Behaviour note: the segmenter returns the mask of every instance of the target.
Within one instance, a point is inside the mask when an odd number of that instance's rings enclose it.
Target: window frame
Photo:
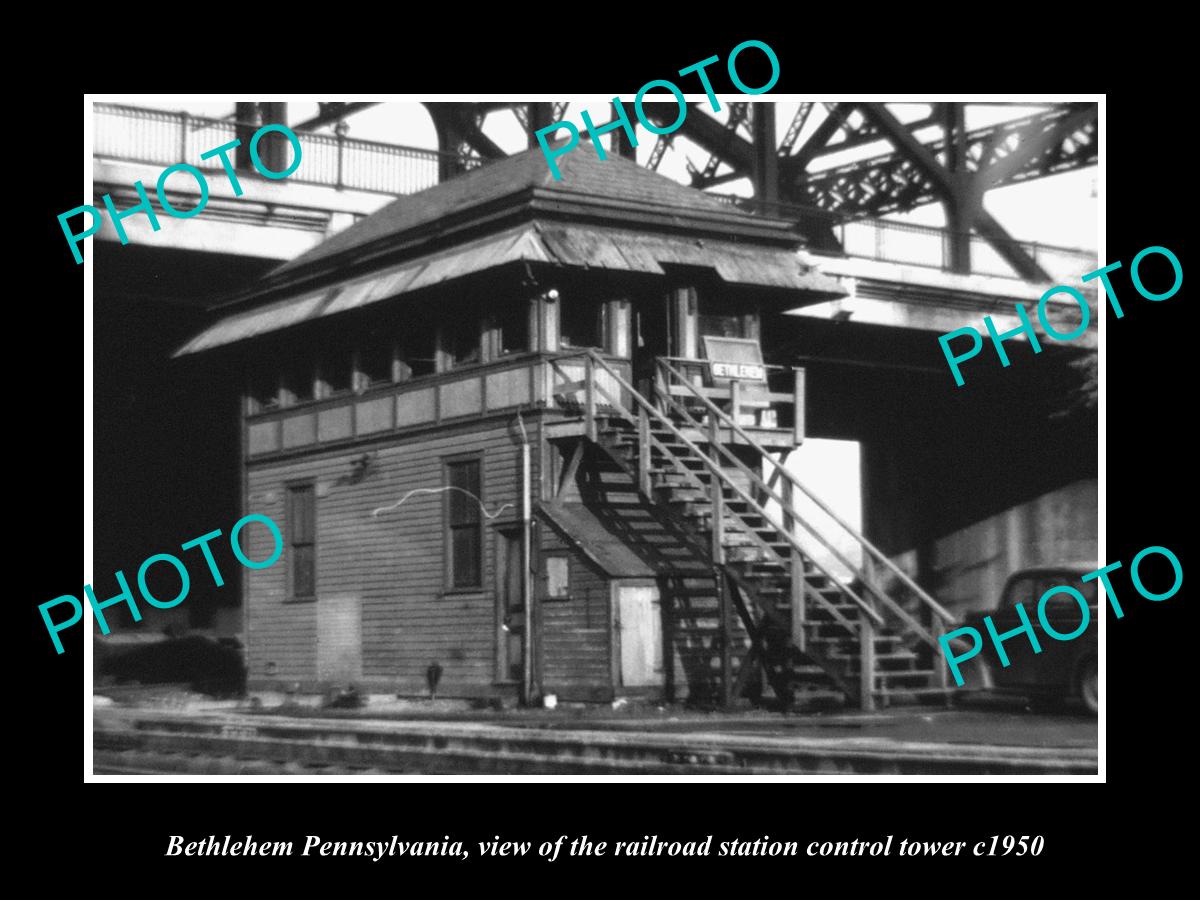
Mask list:
[[[485,342],[488,351],[485,355],[485,361],[492,362],[510,359],[529,353],[534,349],[536,330],[536,304],[528,300],[517,300],[515,305],[503,311],[494,310],[489,313],[485,326]],[[510,332],[503,326],[514,321],[521,322],[523,318],[524,347],[505,350],[505,334]]]
[[[454,534],[456,527],[452,522],[451,509],[451,497],[457,494],[461,496],[457,491],[443,490],[444,594],[482,594],[485,590],[486,575],[485,568],[487,551],[484,544],[486,532],[483,511],[486,501],[484,452],[457,454],[442,458],[442,484],[444,488],[452,487],[451,474],[453,467],[473,462],[478,468],[478,495],[477,517],[470,527],[475,528],[478,538],[476,544],[478,555],[478,577],[476,583],[469,585],[460,585],[456,583],[454,547]]]
[[[287,587],[286,598],[287,602],[314,602],[318,599],[317,518],[317,504],[316,483],[314,479],[285,482],[285,512],[286,544],[288,550],[289,562],[287,568]],[[310,539],[306,541],[298,541],[296,532],[297,518],[294,512],[295,498],[305,492],[309,495],[311,532]],[[297,567],[300,554],[294,552],[297,546],[305,546],[311,548],[311,594],[297,594]]]
[[[357,350],[349,346],[340,346],[320,351],[315,355],[313,400],[317,401],[354,395],[357,391],[358,364],[356,355]],[[335,387],[334,378],[339,378],[343,386]],[[334,374],[340,371],[340,375]]]
[[[558,348],[565,351],[594,349],[602,353],[609,353],[609,340],[610,312],[606,301],[585,296],[574,297],[572,314],[577,313],[584,304],[593,304],[595,308],[590,311],[597,342],[592,344],[582,344],[566,343],[570,336],[564,329],[568,315],[564,306],[564,298],[560,297],[557,301],[560,305],[558,311]]]
[[[488,322],[483,314],[472,308],[463,313],[474,326],[474,343],[471,355],[463,359],[457,357],[455,351],[455,341],[465,333],[453,329],[456,327],[444,322],[439,325],[436,332],[436,339],[440,361],[435,367],[438,374],[468,370],[486,363],[485,336]]]

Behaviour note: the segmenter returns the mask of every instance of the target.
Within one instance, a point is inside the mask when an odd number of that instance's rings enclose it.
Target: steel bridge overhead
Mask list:
[[[742,136],[732,115],[726,125],[708,113],[702,104],[691,104],[679,133],[712,155],[704,171],[692,173],[694,186],[710,187],[743,177],[751,179],[757,201],[764,204],[791,204],[824,210],[844,220],[902,212],[937,201],[945,206],[951,238],[952,270],[970,272],[970,239],[972,231],[987,241],[1022,277],[1038,280],[1048,277],[1038,263],[983,209],[982,196],[993,188],[1094,165],[1097,159],[1097,106],[1093,103],[1051,104],[1034,114],[970,130],[965,129],[965,103],[932,103],[928,114],[904,124],[886,103],[823,103],[824,117],[809,129],[817,104],[802,103],[781,142],[765,145],[766,128],[753,129],[749,137]],[[888,150],[835,166],[820,167],[823,157],[884,143]],[[677,114],[674,104],[644,104],[647,115],[657,124],[672,122]],[[755,104],[764,114],[758,119],[768,119],[773,105]],[[729,171],[716,174],[722,162]]]
[[[685,137],[710,155],[702,170],[688,165],[694,187],[709,188],[745,177],[755,187],[755,199],[763,203],[804,205],[837,214],[842,220],[899,213],[936,201],[945,204],[951,228],[964,236],[958,253],[965,253],[970,231],[1003,244],[1015,244],[982,210],[982,195],[990,189],[1096,164],[1098,107],[1093,103],[1028,104],[1042,108],[1034,114],[966,131],[966,107],[988,105],[944,102],[928,103],[928,114],[902,123],[891,104],[843,102],[827,103],[802,102],[780,140],[775,139],[774,103],[728,103],[725,122],[712,115],[706,103],[692,103],[679,130],[656,144],[646,163],[656,169],[677,136]],[[445,157],[439,174],[443,180],[482,163],[507,155],[485,132],[487,118],[492,114],[514,115],[529,135],[528,146],[536,146],[535,130],[566,117],[568,103],[426,103]],[[325,103],[318,116],[301,125],[314,127],[350,116],[372,103]],[[680,113],[675,103],[643,103],[645,116],[660,126],[672,124]],[[821,166],[823,158],[877,145],[887,150],[834,166]],[[1037,263],[996,247],[1022,274],[1037,275]],[[613,148],[625,156],[634,156],[634,147],[624,145]]]
[[[800,102],[790,123],[777,134],[774,102],[726,102],[719,118],[706,101],[690,104],[679,129],[654,141],[641,156],[644,165],[657,170],[668,153],[694,145],[708,155],[703,165],[687,165],[693,187],[707,189],[745,178],[753,188],[753,201],[730,198],[745,208],[795,220],[815,250],[840,251],[835,229],[859,220],[902,213],[933,202],[946,209],[946,269],[971,273],[971,243],[983,240],[1022,278],[1035,281],[1051,280],[1027,245],[1014,239],[984,208],[983,197],[991,189],[1095,165],[1098,151],[1098,109],[1095,103],[1022,104],[1035,113],[967,130],[967,108],[998,105],[931,102],[907,122],[914,105],[861,102]],[[487,132],[491,116],[516,117],[529,148],[538,146],[534,133],[555,122],[578,120],[577,110],[561,102],[432,102],[423,104],[436,129],[439,147],[428,154],[436,163],[437,182],[507,156],[512,146],[502,146]],[[375,104],[366,102],[320,103],[318,115],[294,126],[302,130],[337,124],[336,136],[308,133],[307,141],[330,145],[337,158],[339,188],[343,155],[363,143],[347,139],[341,121]],[[672,125],[680,115],[676,103],[646,102],[641,106],[646,119],[660,127]],[[639,155],[621,128],[610,135],[611,152],[634,160]],[[264,119],[287,123],[287,104],[275,103],[260,111]],[[238,103],[233,126],[243,130],[258,104]],[[426,151],[395,148],[406,159]],[[588,141],[587,129],[577,124],[581,141]]]

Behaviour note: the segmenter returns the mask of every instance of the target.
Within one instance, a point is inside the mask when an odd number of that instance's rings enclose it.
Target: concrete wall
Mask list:
[[[961,615],[973,610],[988,610],[994,605],[1005,580],[1010,573],[1022,567],[1068,561],[1097,562],[1098,534],[1097,480],[1084,478],[951,533],[934,541],[927,565],[926,585],[951,611]]]

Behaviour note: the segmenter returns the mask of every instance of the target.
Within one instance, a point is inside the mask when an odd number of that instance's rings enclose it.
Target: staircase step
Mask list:
[[[816,625],[827,625],[832,622],[838,622],[835,612],[840,614],[844,618],[853,622],[859,619],[859,611],[857,607],[847,604],[831,603],[824,605],[814,602],[806,602],[805,607],[806,622]]]
[[[673,587],[689,591],[696,590],[713,590],[715,583],[714,578],[710,576],[706,577],[702,575],[688,575],[676,579],[673,583]]]
[[[666,496],[664,501],[670,504],[708,502],[707,493],[695,487],[684,487],[677,486],[673,487],[656,488],[656,491]]]
[[[750,545],[739,545],[731,546],[726,548],[726,559],[731,562],[748,561],[756,562],[770,559],[769,553],[761,548],[757,543]]]
[[[860,630],[856,627],[850,629],[833,619],[828,619],[823,622],[817,623],[808,622],[804,623],[805,640],[812,646],[829,648],[838,646],[847,641],[852,641],[856,647],[860,640]]]
[[[670,575],[676,578],[693,579],[699,578],[712,580],[712,567],[703,560],[694,558],[690,560],[681,560],[674,563]]]
[[[738,573],[748,580],[757,581],[761,580],[779,583],[790,584],[790,567],[778,561],[762,560],[743,560],[736,563]]]
[[[721,637],[721,590],[706,559],[714,525],[713,480],[719,478],[724,563],[731,578],[762,627],[772,649],[786,646],[790,621],[795,548],[778,527],[718,474],[667,427],[652,422],[649,452],[652,500],[663,505],[682,533],[676,533],[652,514],[636,486],[640,442],[637,424],[609,412],[598,424],[598,436],[608,455],[591,464],[592,485],[603,501],[630,517],[627,524],[637,540],[656,550],[671,574],[670,627],[685,640],[684,654],[719,679],[719,660],[714,653]],[[862,662],[858,624],[864,612],[848,595],[849,588],[821,573],[806,557],[802,557],[806,620],[803,625],[810,650],[816,657],[802,661],[794,655],[765,663],[771,671],[797,685],[800,700],[823,694],[844,699],[830,672],[853,680]],[[906,647],[906,635],[886,631],[874,635],[874,696],[881,698],[947,693],[945,688],[931,687],[938,673],[917,666],[929,659]],[[735,617],[738,644],[733,667],[739,670],[747,651],[745,631]],[[850,622],[849,628],[838,619],[839,615]]]
[[[928,683],[933,681],[937,674],[930,670],[908,670],[906,671],[896,671],[876,672],[875,677],[877,682],[890,682],[920,680]]]
[[[905,640],[902,635],[877,635],[875,637],[875,643],[877,647],[882,646],[890,646],[900,644]],[[834,642],[846,639],[850,639],[857,640],[857,636],[852,638],[844,631],[845,638],[816,635],[807,635],[807,640],[811,642],[821,643],[828,642]],[[819,623],[823,628],[828,623]]]
[[[909,650],[892,654],[876,654],[876,672],[892,674],[909,674],[915,671],[913,665],[917,659],[916,655]],[[828,651],[827,656],[831,659],[853,663],[856,670],[861,657],[858,646],[846,647],[836,645]]]
[[[955,689],[951,688],[895,688],[889,689],[877,688],[870,693],[877,697],[919,697],[950,694]]]

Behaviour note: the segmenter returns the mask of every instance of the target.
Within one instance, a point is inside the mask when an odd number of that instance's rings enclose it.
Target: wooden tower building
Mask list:
[[[282,561],[245,577],[244,612],[250,689],[315,692],[352,682],[368,693],[453,696],[606,701],[624,697],[728,703],[743,695],[790,700],[798,689],[832,691],[865,708],[887,697],[945,690],[935,639],[950,616],[860,535],[861,565],[843,557],[849,577],[819,566],[808,549],[837,546],[793,505],[804,486],[779,461],[804,438],[804,373],[762,356],[762,335],[785,310],[842,295],[838,282],[798,262],[799,237],[788,223],[751,215],[615,156],[603,161],[582,146],[561,159],[563,179],[555,182],[540,151],[524,152],[398,200],[271,273],[225,308],[226,315],[178,351],[246,371],[242,451],[244,511],[270,515],[284,530]]]

